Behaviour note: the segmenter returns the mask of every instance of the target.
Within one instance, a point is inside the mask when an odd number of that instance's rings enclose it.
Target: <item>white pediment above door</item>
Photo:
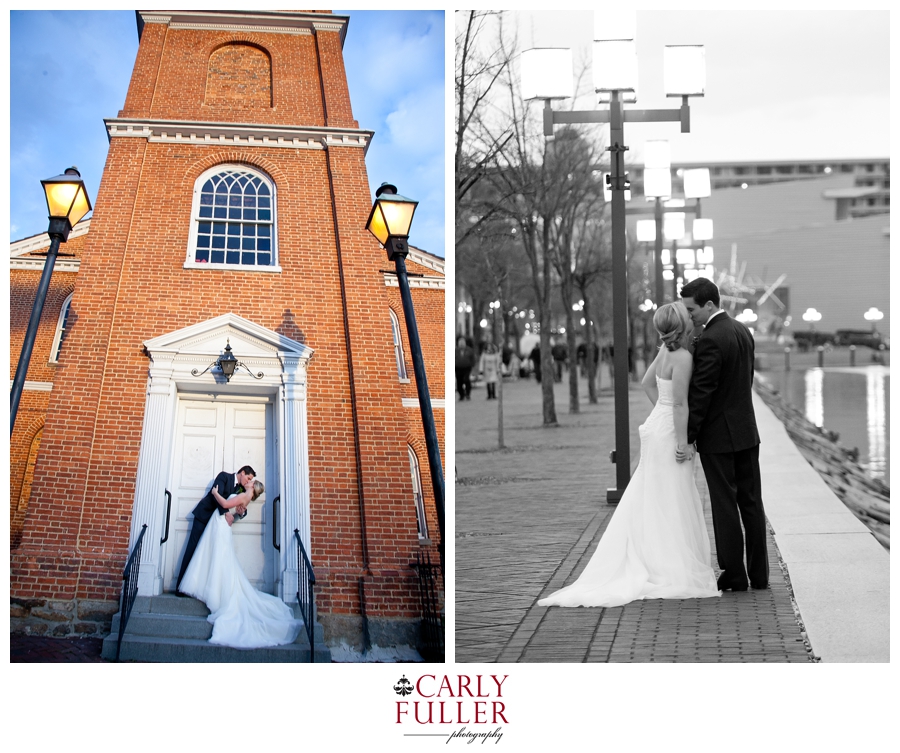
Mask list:
[[[195,355],[218,356],[224,351],[226,340],[230,340],[233,351],[252,356],[271,356],[281,354],[302,358],[308,360],[313,352],[311,348],[235,314],[227,313],[212,319],[147,340],[144,345],[149,353],[176,353],[184,355]]]
[[[247,370],[238,369],[230,381],[230,385],[249,384],[272,385],[282,383],[282,374],[304,372],[313,352],[308,346],[232,313],[228,313],[145,341],[144,346],[152,361],[151,377],[158,375],[161,369],[168,371],[168,377],[189,388],[225,383],[224,378],[213,370],[204,371],[225,353],[226,345],[230,345],[232,354]]]

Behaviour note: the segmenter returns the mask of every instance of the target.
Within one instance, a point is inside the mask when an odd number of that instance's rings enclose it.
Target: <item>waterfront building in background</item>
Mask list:
[[[677,242],[677,248],[712,249],[717,282],[721,275],[749,289],[737,293],[746,299],[730,307],[732,315],[741,315],[747,308],[757,335],[785,336],[786,344],[793,343],[793,333],[812,329],[833,334],[838,330],[875,331],[882,339],[890,336],[889,251],[889,216],[890,199],[889,160],[824,161],[779,163],[710,163],[711,196],[702,200],[702,215],[715,223],[713,240],[693,243],[689,235]],[[804,321],[803,314],[812,308],[823,316],[815,325]],[[640,196],[642,169],[633,169],[635,194]],[[877,322],[865,316],[873,308],[883,316]],[[676,174],[672,188],[677,197],[681,183]],[[673,166],[673,172],[690,166]],[[636,197],[631,204],[643,201]]]

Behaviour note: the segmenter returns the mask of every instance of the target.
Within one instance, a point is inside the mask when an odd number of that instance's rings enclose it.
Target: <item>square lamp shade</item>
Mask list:
[[[699,168],[697,169],[685,169],[683,173],[684,193],[686,198],[705,198],[711,196],[711,188],[709,168]]]
[[[637,240],[640,242],[654,242],[656,239],[656,224],[655,220],[638,220],[636,224],[636,230]]]
[[[644,176],[644,193],[646,197],[661,198],[671,197],[672,193],[671,169],[667,168],[645,168],[643,172]]]
[[[595,41],[593,45],[593,79],[596,92],[625,91],[635,92],[637,87],[637,60],[635,44],[633,40],[615,40],[613,41]]]
[[[671,152],[669,142],[665,140],[647,140],[644,146],[644,167],[651,169],[669,169],[671,166]]]
[[[667,213],[664,217],[663,226],[665,238],[670,241],[679,240],[683,238],[685,234],[685,213]]]
[[[376,193],[376,200],[371,211],[366,227],[379,241],[382,245],[386,245],[389,237],[408,237],[413,215],[417,206],[418,202],[399,195],[390,191],[393,187],[383,185]]]
[[[695,241],[707,241],[713,239],[713,220],[705,218],[697,218],[693,220],[692,234]]]
[[[664,84],[666,96],[703,96],[706,82],[705,59],[705,48],[701,45],[678,45],[664,47]]]
[[[574,97],[574,87],[571,49],[561,48],[535,48],[521,52],[520,68],[522,94],[523,100],[538,99],[561,99]]]
[[[712,265],[714,258],[714,250],[712,246],[706,246],[701,249],[697,249],[697,265]]]
[[[612,201],[612,189],[607,179],[612,175],[604,173],[602,178],[603,182],[603,189],[604,199],[607,203]],[[624,192],[624,197],[626,202],[631,200],[632,194],[630,189],[626,189]],[[627,171],[626,176],[627,178]]]
[[[683,265],[693,265],[695,260],[694,250],[691,248],[679,248],[676,252],[676,259],[678,264]]]
[[[40,181],[44,189],[48,208],[49,218],[54,219],[67,219],[72,228],[91,210],[91,204],[86,192],[83,181],[79,172],[76,167],[69,167],[64,174]]]
[[[601,12],[594,11],[594,41],[634,40],[636,35],[636,13],[632,10],[605,9]]]

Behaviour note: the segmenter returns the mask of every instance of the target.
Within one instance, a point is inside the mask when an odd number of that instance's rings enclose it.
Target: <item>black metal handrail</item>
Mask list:
[[[160,539],[160,546],[168,540],[169,532],[170,519],[171,507],[172,496],[168,489],[165,490],[165,495],[167,499],[167,510],[164,536]]]
[[[314,644],[315,622],[315,598],[314,587],[316,580],[312,566],[300,536],[299,529],[294,529],[294,535],[297,545],[297,572],[298,586],[297,596],[310,646],[310,662],[314,662],[315,652]]]
[[[272,526],[273,536],[273,547],[280,552],[280,544],[278,543],[277,534],[278,510],[278,504],[280,501],[280,494],[273,499],[273,522]]]
[[[120,620],[115,662],[119,661],[121,646],[125,631],[138,591],[138,580],[143,539],[147,529],[147,524],[143,524],[142,528],[131,554],[129,557],[123,572],[123,587],[120,602]]]
[[[426,661],[443,662],[445,652],[443,627],[438,611],[437,576],[440,571],[440,565],[432,562],[428,550],[416,553],[416,562],[409,565],[417,572],[422,616],[419,652]]]

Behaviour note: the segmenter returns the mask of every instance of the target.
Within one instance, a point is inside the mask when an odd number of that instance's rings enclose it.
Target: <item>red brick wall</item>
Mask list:
[[[49,402],[27,520],[11,564],[11,594],[15,599],[116,600],[128,545],[149,364],[141,342],[230,311],[313,347],[307,390],[312,549],[321,613],[359,614],[358,580],[364,577],[369,616],[415,618],[420,613],[410,564],[418,545],[406,447],[410,441],[418,450],[426,495],[431,495],[418,411],[401,408],[401,397],[416,394],[397,380],[388,312],[393,296],[383,285],[384,252],[364,229],[371,203],[362,149],[299,150],[148,143],[141,138],[112,139],[72,304],[72,323]],[[353,126],[337,32],[319,32],[316,36],[171,30],[160,24],[146,24],[123,116],[312,125],[336,125]],[[220,163],[250,164],[269,174],[277,186],[280,274],[216,269],[184,269],[191,222],[192,193],[199,174]],[[259,45],[271,57],[273,107],[252,106],[252,122],[242,108],[204,104],[209,55],[232,41]],[[435,292],[414,293],[434,397],[443,397],[443,303],[434,304]],[[354,440],[347,331],[352,352],[362,476],[359,481]],[[362,487],[368,562],[364,557],[359,488]],[[348,331],[344,327],[341,275],[346,291]],[[435,412],[443,445],[443,411]],[[437,521],[428,520],[433,540],[437,541]],[[318,79],[317,47],[324,74]]]

